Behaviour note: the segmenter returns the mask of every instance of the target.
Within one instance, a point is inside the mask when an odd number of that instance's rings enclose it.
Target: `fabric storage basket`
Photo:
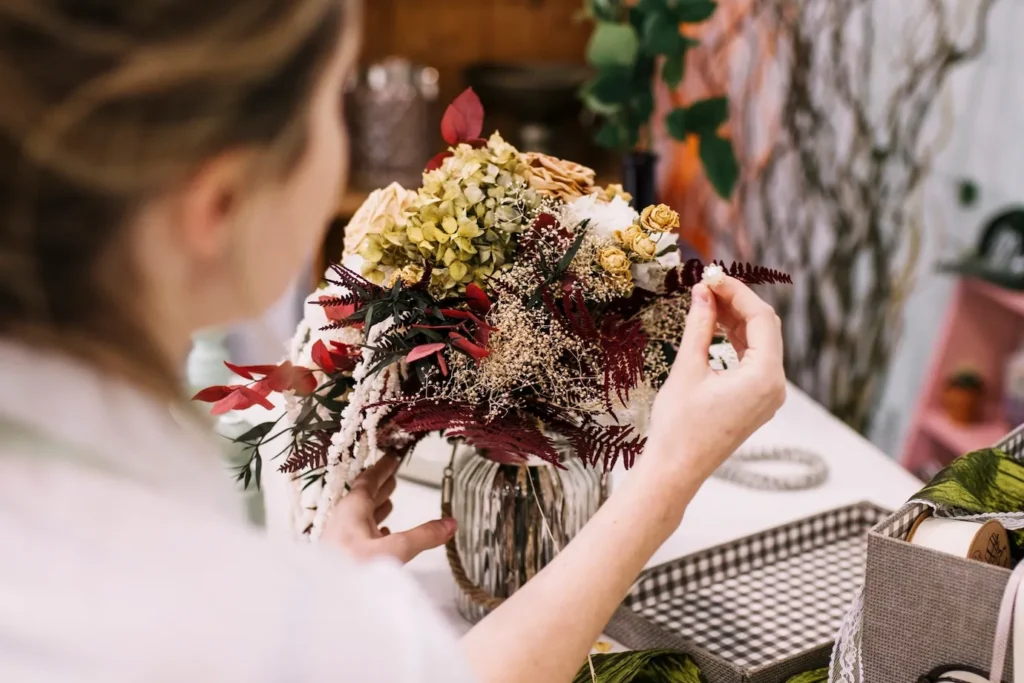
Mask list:
[[[709,683],[781,683],[792,676],[827,665],[835,636],[848,604],[862,587],[867,531],[890,513],[866,502],[831,510],[665,563],[644,571],[605,631],[610,636],[631,649],[666,648],[686,652],[694,659]]]
[[[864,683],[912,683],[936,668],[956,664],[987,670],[990,664],[998,612],[1011,571],[910,544],[905,539],[918,516],[930,508],[921,504],[909,504],[885,519],[869,532],[861,630],[861,660]],[[1024,427],[1014,431],[996,446],[1018,461],[1024,461]],[[1003,680],[1012,681],[1012,653],[1004,666]]]

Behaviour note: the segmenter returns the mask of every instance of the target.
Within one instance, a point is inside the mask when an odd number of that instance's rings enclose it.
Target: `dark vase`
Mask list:
[[[623,186],[626,191],[633,195],[633,208],[639,209],[658,203],[655,172],[657,163],[657,156],[650,152],[627,152],[622,159],[622,168]]]

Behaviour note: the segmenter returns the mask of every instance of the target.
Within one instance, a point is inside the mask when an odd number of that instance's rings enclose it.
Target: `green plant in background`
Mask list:
[[[659,78],[674,91],[683,80],[686,52],[700,43],[682,34],[679,25],[705,22],[714,14],[717,4],[708,0],[586,0],[586,11],[595,22],[595,29],[587,49],[587,59],[596,72],[596,76],[581,89],[581,96],[585,106],[604,121],[595,141],[603,147],[625,151],[649,148],[651,120],[655,109],[654,93],[655,79]],[[738,177],[738,164],[730,141],[720,136],[717,130],[728,120],[728,100],[724,97],[713,97],[673,109],[665,118],[666,129],[674,139],[684,140],[691,135],[698,137],[700,158],[707,178],[720,196],[730,197]]]

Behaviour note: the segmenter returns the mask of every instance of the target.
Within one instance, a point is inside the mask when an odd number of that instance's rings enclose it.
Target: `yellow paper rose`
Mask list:
[[[630,273],[631,263],[623,250],[617,247],[607,247],[599,251],[598,256],[598,263],[604,270],[613,275],[621,275]]]
[[[654,258],[657,250],[657,244],[647,235],[642,233],[636,237],[631,246],[633,252],[638,259],[642,261],[649,261]]]
[[[617,197],[628,203],[633,201],[633,195],[626,191],[621,184],[611,184],[602,188],[596,188],[593,192],[601,201],[610,202]]]
[[[635,241],[640,237],[646,236],[638,224],[632,224],[625,231],[615,230],[614,235],[616,241],[625,246],[631,248]]]
[[[406,190],[396,182],[385,188],[374,190],[362,205],[345,228],[344,247],[344,255],[358,254],[361,243],[368,234],[384,235],[388,231],[406,224],[408,214],[412,209],[417,197],[416,191]]]
[[[642,211],[640,219],[640,225],[651,232],[657,233],[670,232],[678,229],[680,225],[680,218],[678,213],[669,207],[663,204],[653,206],[648,206]]]

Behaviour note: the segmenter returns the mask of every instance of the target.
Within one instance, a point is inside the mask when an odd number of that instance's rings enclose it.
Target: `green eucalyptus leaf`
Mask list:
[[[662,66],[661,77],[663,82],[670,88],[674,90],[680,85],[683,79],[686,53],[684,49],[677,55],[667,55]]]
[[[739,173],[738,164],[731,143],[713,133],[705,133],[700,136],[699,153],[706,176],[718,195],[724,198],[730,197],[737,181]]]
[[[627,101],[630,97],[632,90],[632,77],[630,69],[623,67],[613,67],[602,70],[592,82],[588,85],[587,92],[603,103],[620,104]]]
[[[691,104],[687,111],[687,127],[690,132],[699,133],[714,133],[728,118],[728,100],[724,97],[715,97],[698,101]]]
[[[590,64],[599,68],[619,66],[624,67],[631,67],[635,63],[639,47],[639,41],[636,30],[630,25],[603,21],[598,23],[587,48],[587,57]]]
[[[643,46],[644,50],[647,54],[658,55],[675,56],[683,53],[686,45],[679,29],[678,23],[674,21],[672,17],[666,13],[656,12],[645,18]]]
[[[711,17],[717,8],[717,4],[709,0],[679,0],[676,6],[675,13],[678,21],[684,23],[699,23],[705,21]]]
[[[689,131],[687,127],[687,110],[684,108],[676,108],[666,116],[666,127],[670,135],[675,139],[681,141],[685,140]]]
[[[277,423],[275,422],[266,422],[254,427],[235,439],[236,442],[252,444],[261,440],[269,434]]]

